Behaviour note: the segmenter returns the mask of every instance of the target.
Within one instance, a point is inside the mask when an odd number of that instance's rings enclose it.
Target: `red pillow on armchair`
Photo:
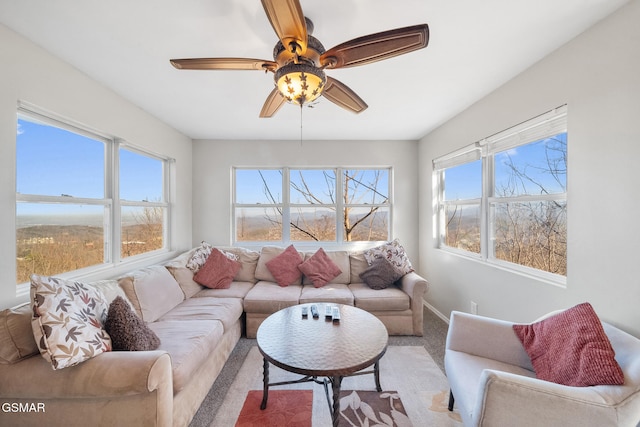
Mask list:
[[[537,378],[556,383],[571,386],[613,385],[624,384],[624,375],[615,358],[615,353],[597,315],[589,303],[583,303],[533,324],[523,325],[513,325],[514,330],[531,359]]]

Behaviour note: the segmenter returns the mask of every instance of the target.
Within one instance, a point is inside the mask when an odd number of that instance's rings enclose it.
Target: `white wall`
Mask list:
[[[640,1],[634,1],[575,39],[422,139],[419,144],[420,178],[420,259],[423,272],[432,285],[426,300],[447,318],[452,310],[469,311],[471,299],[478,303],[479,314],[517,321],[530,321],[549,311],[589,301],[601,317],[640,337],[640,245],[640,190],[637,183],[640,161],[640,25]],[[448,254],[434,247],[431,162],[435,158],[551,109],[564,103],[568,104],[568,269],[566,289]]]
[[[0,227],[1,231],[0,248],[0,309],[12,306],[27,299],[16,297],[15,238],[15,154],[17,101],[21,100],[99,131],[124,139],[130,143],[175,159],[175,175],[173,179],[173,189],[175,209],[172,221],[174,232],[172,237],[174,249],[185,249],[191,247],[191,140],[174,130],[73,68],[0,24]],[[132,266],[123,266],[119,269],[101,272],[98,276],[109,277],[119,274]]]
[[[205,240],[211,243],[223,245],[231,243],[231,178],[233,166],[263,167],[268,166],[345,166],[350,167],[393,166],[394,179],[393,238],[399,238],[414,263],[418,265],[418,234],[417,150],[417,141],[302,141],[220,141],[196,140],[193,148],[194,190],[193,213],[193,242]]]

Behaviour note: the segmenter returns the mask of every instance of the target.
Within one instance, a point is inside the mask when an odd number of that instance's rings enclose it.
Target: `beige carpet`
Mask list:
[[[383,390],[397,390],[409,418],[414,426],[455,427],[462,426],[457,410],[451,413],[447,410],[448,394],[448,381],[423,346],[390,346],[380,362],[381,383]],[[245,361],[228,391],[226,396],[210,427],[226,427],[233,426],[241,410],[249,390],[262,390],[262,358],[256,346],[249,351]],[[331,425],[329,410],[323,386],[312,383],[276,387],[272,389],[313,389],[313,426],[321,427]],[[342,385],[342,390],[376,390],[372,374],[353,377],[345,378]],[[295,375],[270,365],[270,382],[299,378]]]

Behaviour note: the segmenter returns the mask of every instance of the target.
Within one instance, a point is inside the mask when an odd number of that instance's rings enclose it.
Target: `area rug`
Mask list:
[[[346,391],[342,390],[340,394],[339,427],[356,426],[398,426],[400,427],[413,426],[407,415],[398,392],[394,391],[385,391],[381,392],[373,391]]]
[[[379,425],[403,427],[408,426],[462,427],[458,411],[451,412],[447,411],[448,393],[448,384],[446,378],[423,346],[390,346],[380,362],[380,376],[383,393],[376,393],[373,375],[364,375],[345,378],[342,384],[341,407],[345,416],[341,416],[341,426],[377,425],[371,418],[376,417]],[[249,404],[249,396],[253,395],[255,401],[253,405],[259,409],[262,393],[262,357],[255,346],[249,352],[214,419],[210,427],[227,427],[236,425],[245,404]],[[274,397],[276,390],[306,390],[313,391],[311,425],[315,427],[331,426],[331,417],[323,386],[312,383],[304,383],[270,388],[268,408],[278,405]],[[270,365],[270,382],[286,381],[300,377]],[[384,400],[389,409],[373,409],[379,406],[372,403],[376,400]],[[348,406],[358,407],[359,412],[357,416]],[[353,395],[354,390],[358,397]]]
[[[270,390],[269,393],[268,405],[264,410],[260,410],[263,394],[262,390],[249,390],[242,409],[234,427],[312,427],[312,414],[313,390]]]

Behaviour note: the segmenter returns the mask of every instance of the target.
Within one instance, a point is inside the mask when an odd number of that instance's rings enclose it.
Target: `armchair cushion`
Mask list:
[[[569,386],[616,385],[624,384],[624,374],[615,359],[615,353],[597,315],[589,303],[584,303],[533,324],[521,325],[515,324],[513,328],[531,359],[537,378]]]

